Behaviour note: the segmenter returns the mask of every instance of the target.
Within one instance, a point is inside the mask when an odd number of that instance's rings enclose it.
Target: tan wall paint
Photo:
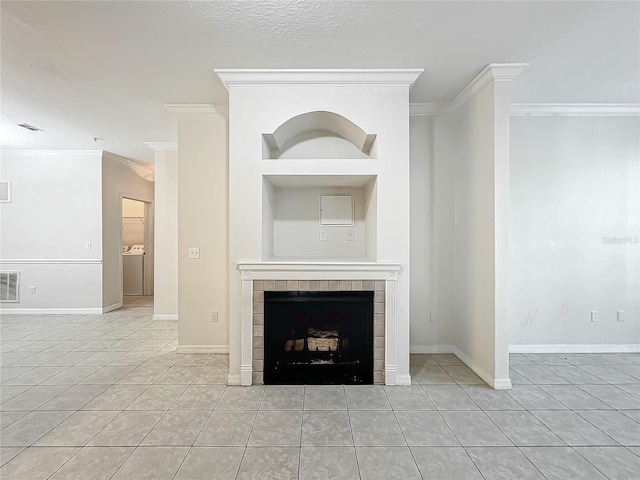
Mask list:
[[[176,318],[178,314],[178,155],[177,150],[161,150],[155,152],[155,235],[154,306],[154,316],[159,319],[170,317]]]
[[[229,329],[228,316],[228,205],[227,118],[214,116],[179,116],[178,121],[178,261],[179,348],[204,346],[217,351],[223,351],[228,348]],[[188,250],[195,247],[200,249],[200,259],[188,259]],[[212,311],[218,311],[218,323],[211,322]]]

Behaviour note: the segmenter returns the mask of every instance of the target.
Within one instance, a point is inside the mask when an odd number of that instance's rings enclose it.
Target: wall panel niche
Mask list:
[[[359,176],[336,176],[264,175],[263,180],[263,260],[312,261],[336,260],[349,261],[376,261],[376,177],[367,175]],[[321,221],[321,198],[328,195],[349,196],[353,197],[353,225],[323,225]]]

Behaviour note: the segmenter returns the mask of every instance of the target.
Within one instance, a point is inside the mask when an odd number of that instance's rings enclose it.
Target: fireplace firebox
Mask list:
[[[264,384],[373,384],[373,332],[374,291],[265,291],[264,296]]]

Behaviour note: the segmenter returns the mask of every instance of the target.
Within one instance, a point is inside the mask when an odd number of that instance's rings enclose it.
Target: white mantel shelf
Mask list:
[[[315,262],[301,261],[268,261],[264,262],[238,262],[237,266],[242,282],[242,326],[241,333],[242,355],[240,385],[252,385],[253,321],[253,280],[373,280],[384,281],[385,299],[385,376],[384,381],[386,385],[411,384],[410,375],[398,375],[396,364],[396,284],[402,268],[400,263],[319,261]]]
[[[401,265],[396,263],[362,262],[285,262],[271,261],[269,262],[238,262],[237,266],[243,280],[298,280],[302,279],[307,280],[396,280],[402,269]]]

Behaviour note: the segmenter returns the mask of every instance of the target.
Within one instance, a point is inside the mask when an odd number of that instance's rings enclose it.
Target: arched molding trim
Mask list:
[[[269,150],[268,157],[274,159],[279,158],[280,154],[298,143],[312,138],[325,137],[339,137],[349,142],[365,155],[370,157],[377,135],[369,134],[350,120],[336,113],[327,111],[312,111],[291,118],[283,123],[272,133],[264,133],[263,137]]]

